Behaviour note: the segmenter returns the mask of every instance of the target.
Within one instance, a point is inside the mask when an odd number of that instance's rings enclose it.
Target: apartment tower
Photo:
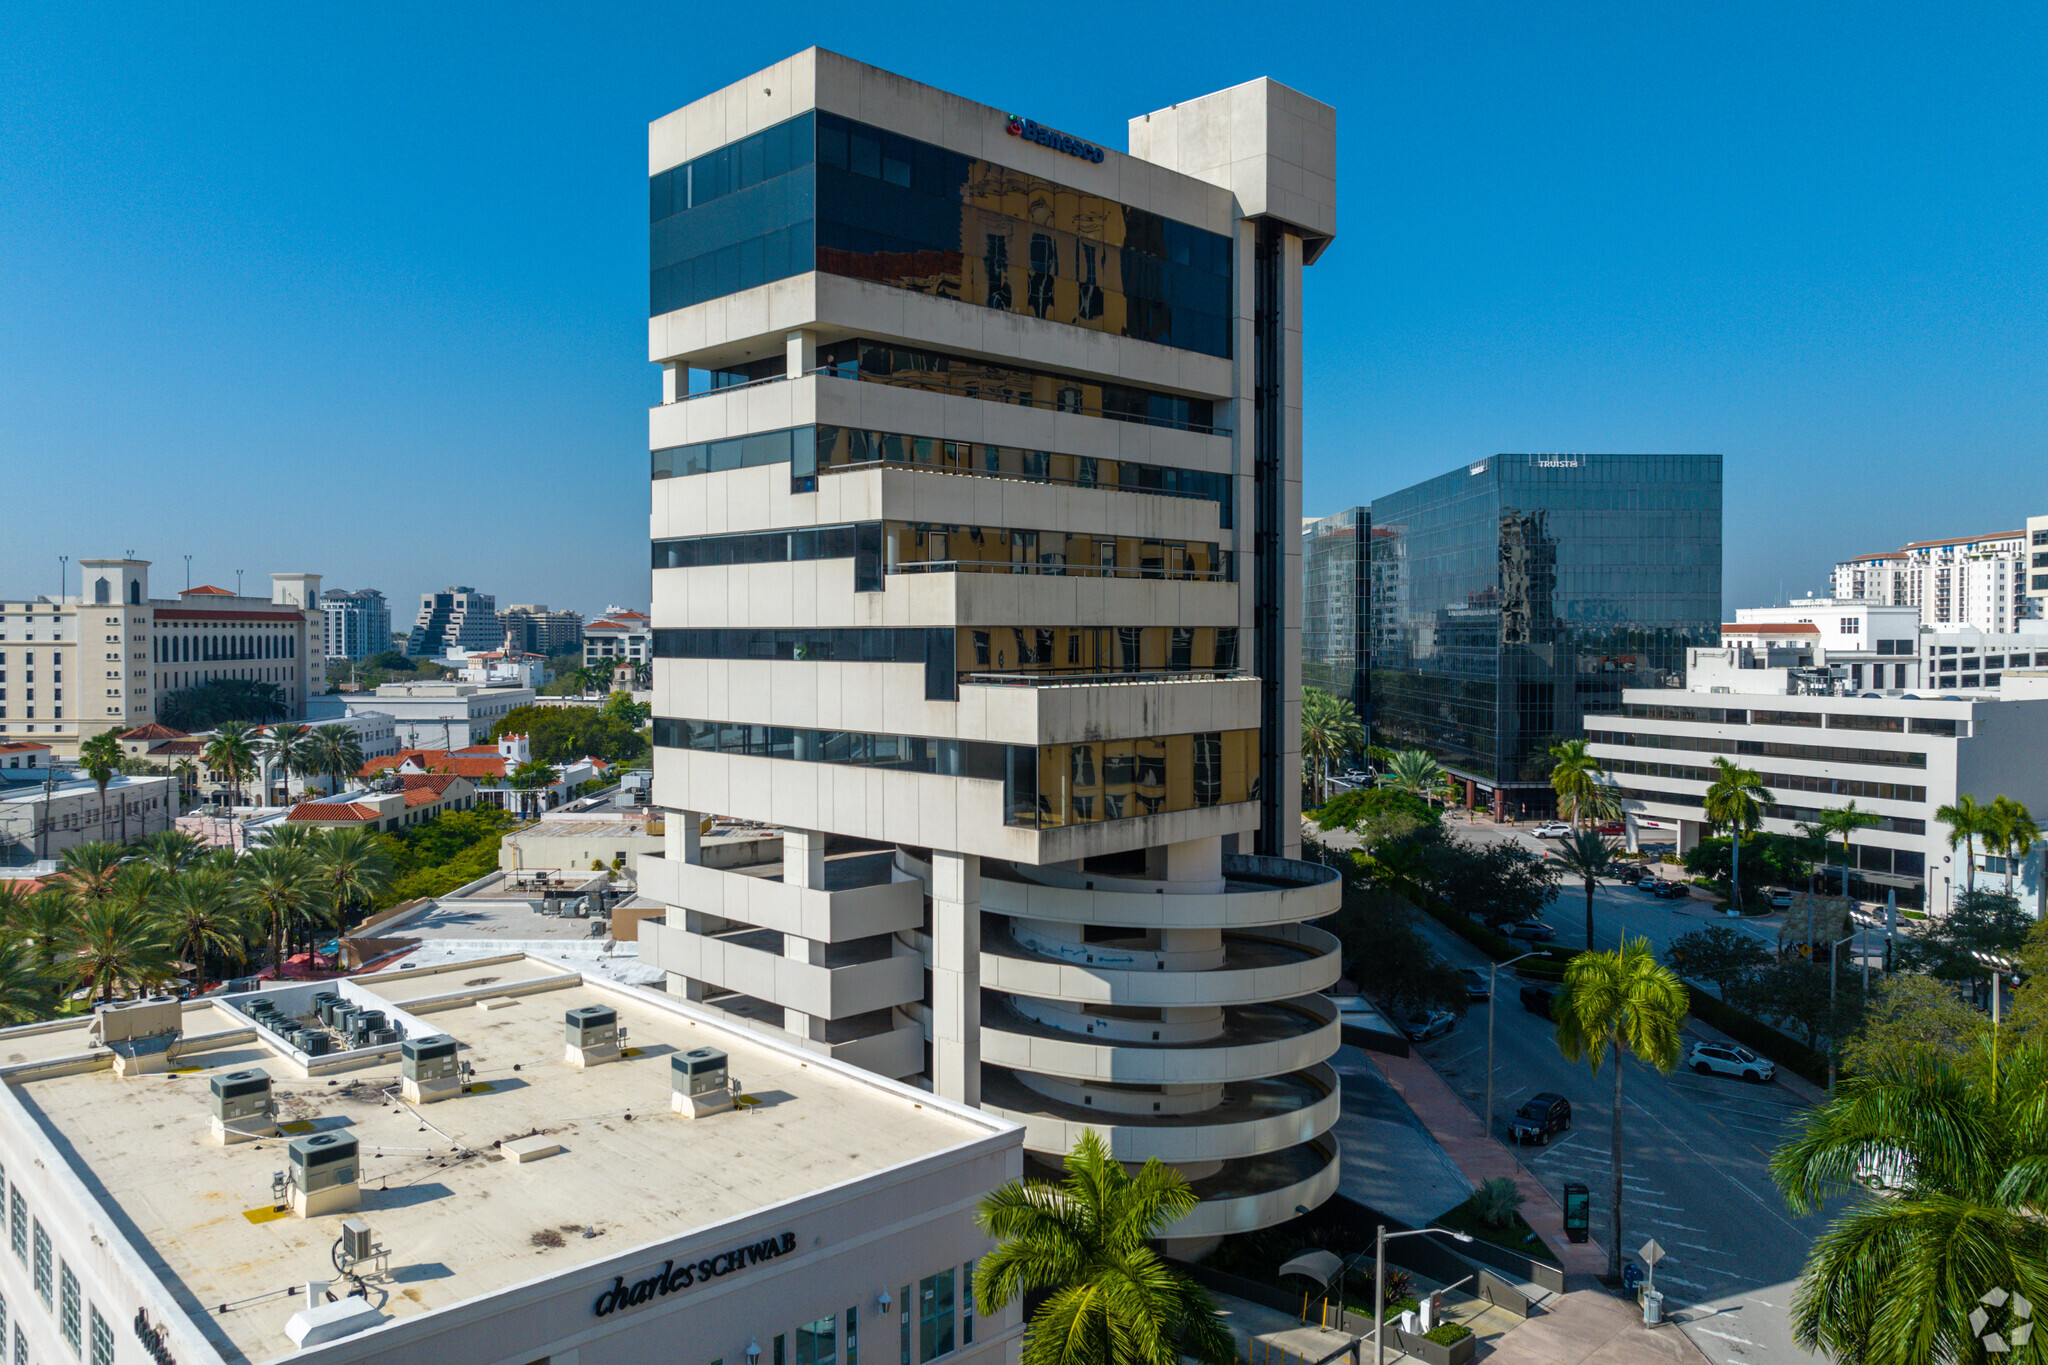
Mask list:
[[[1031,1164],[1051,1170],[1084,1129],[1101,1132],[1121,1159],[1176,1162],[1206,1199],[1173,1235],[1189,1240],[1281,1222],[1335,1190],[1338,1016],[1320,993],[1340,971],[1336,940],[1302,923],[1337,908],[1335,874],[1298,859],[1300,335],[1302,272],[1334,234],[1334,112],[1264,79],[1131,120],[1129,155],[813,48],[652,124],[650,359],[664,366],[664,401],[651,412],[656,805],[669,810],[666,856],[643,864],[643,887],[672,908],[642,939],[675,990],[802,1044],[1022,1121]],[[698,832],[704,813],[754,820],[782,829],[780,880],[711,868]]]

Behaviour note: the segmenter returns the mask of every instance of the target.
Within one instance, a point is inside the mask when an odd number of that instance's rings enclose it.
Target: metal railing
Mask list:
[[[1241,669],[1155,670],[1137,671],[1065,672],[969,672],[960,674],[960,682],[980,685],[1041,687],[1249,680],[1255,675]]]
[[[1233,581],[1228,570],[1171,570],[1161,567],[1140,567],[1032,562],[971,561],[947,560],[903,562],[887,565],[886,573],[928,573],[973,572],[1041,575],[1046,576],[1089,576],[1182,581]]]

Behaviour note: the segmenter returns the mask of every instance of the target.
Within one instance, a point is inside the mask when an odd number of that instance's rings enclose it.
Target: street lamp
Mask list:
[[[1828,1066],[1828,1094],[1832,1098],[1835,1089],[1836,1069],[1837,1030],[1836,1017],[1836,998],[1838,951],[1841,946],[1855,940],[1860,934],[1860,929],[1853,929],[1849,934],[1829,945],[1830,1000]]]
[[[1485,1121],[1488,1134],[1492,1135],[1494,1118],[1494,1022],[1497,1011],[1497,974],[1500,966],[1510,965],[1530,957],[1540,955],[1540,951],[1532,951],[1503,963],[1495,963],[1490,966],[1489,981],[1487,1044]]]
[[[1470,1243],[1473,1239],[1469,1234],[1435,1227],[1428,1227],[1389,1234],[1384,1223],[1377,1226],[1375,1253],[1375,1284],[1373,1300],[1375,1365],[1384,1365],[1383,1334],[1385,1315],[1384,1295],[1385,1273],[1385,1246],[1388,1241],[1428,1233],[1440,1233],[1462,1243]]]

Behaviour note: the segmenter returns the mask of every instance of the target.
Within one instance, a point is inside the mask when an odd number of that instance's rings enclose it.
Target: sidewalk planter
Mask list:
[[[1385,1342],[1391,1353],[1395,1348],[1429,1365],[1467,1365],[1474,1358],[1479,1341],[1478,1335],[1470,1334],[1449,1345],[1440,1344],[1420,1335],[1404,1332],[1390,1320],[1384,1324]],[[1359,1336],[1361,1348],[1372,1339],[1373,1325],[1368,1317],[1348,1311],[1342,1313],[1340,1329],[1343,1333]]]

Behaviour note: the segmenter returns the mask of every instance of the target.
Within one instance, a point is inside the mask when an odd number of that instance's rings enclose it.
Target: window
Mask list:
[[[913,1301],[911,1297],[911,1286],[905,1285],[901,1290],[898,1300],[900,1311],[900,1365],[912,1365],[912,1325]]]
[[[859,1365],[858,1338],[858,1307],[851,1307],[846,1312],[844,1346],[844,1357],[845,1365]]]
[[[1855,634],[1860,633],[1862,626],[1861,618],[1842,617],[1838,621],[1838,634]]]
[[[954,1292],[954,1271],[949,1269],[920,1281],[918,1302],[919,1324],[919,1365],[950,1353],[955,1349]]]
[[[813,1322],[802,1325],[796,1330],[796,1365],[837,1365],[837,1318],[829,1315]]]
[[[28,1365],[29,1355],[26,1339],[21,1326],[17,1323],[14,1328],[14,1365]]]
[[[961,1345],[966,1346],[974,1343],[974,1317],[975,1309],[973,1293],[973,1263],[969,1262],[963,1268],[961,1274]]]
[[[75,1356],[80,1352],[82,1327],[80,1291],[77,1279],[68,1264],[61,1264],[60,1269],[59,1322],[62,1338]]]
[[[91,1353],[90,1360],[91,1365],[114,1365],[114,1345],[112,1331],[96,1307],[89,1309]]]
[[[36,1220],[34,1224],[34,1249],[33,1280],[36,1293],[48,1308],[52,1304],[53,1282],[52,1250],[50,1240],[40,1221]]]

